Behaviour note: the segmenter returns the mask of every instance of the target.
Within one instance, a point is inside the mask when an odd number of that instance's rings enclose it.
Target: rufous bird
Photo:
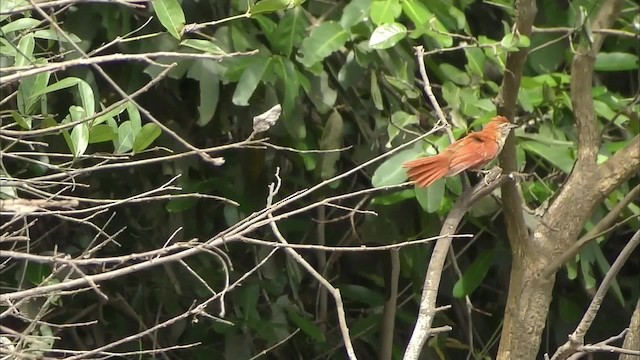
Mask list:
[[[488,122],[482,131],[472,133],[454,142],[440,154],[421,158],[407,162],[403,166],[408,169],[407,173],[410,180],[420,187],[427,187],[443,177],[454,176],[466,170],[480,170],[499,155],[502,149],[511,129],[519,126],[510,123],[506,117],[496,116]]]

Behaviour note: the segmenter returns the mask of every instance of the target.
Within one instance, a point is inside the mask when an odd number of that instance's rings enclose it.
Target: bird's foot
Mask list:
[[[473,170],[472,171],[483,175],[483,181],[486,186],[487,186],[498,178],[502,173],[502,169],[498,166],[494,166],[494,167],[488,170],[483,169]]]

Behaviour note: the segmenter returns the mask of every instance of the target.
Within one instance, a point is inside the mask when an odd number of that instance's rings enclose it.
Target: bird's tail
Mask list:
[[[449,159],[443,154],[439,154],[434,156],[426,157],[407,162],[403,166],[408,169],[407,173],[410,180],[414,182],[417,186],[426,187],[438,180],[447,175],[449,164]]]

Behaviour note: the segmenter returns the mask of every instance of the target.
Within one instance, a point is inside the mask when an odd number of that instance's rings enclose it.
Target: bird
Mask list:
[[[419,187],[427,187],[443,177],[454,176],[466,170],[479,171],[499,155],[511,130],[519,125],[512,124],[505,116],[496,116],[491,119],[481,131],[473,132],[454,142],[441,153],[433,156],[424,157],[404,163],[403,167],[407,169],[409,180]]]

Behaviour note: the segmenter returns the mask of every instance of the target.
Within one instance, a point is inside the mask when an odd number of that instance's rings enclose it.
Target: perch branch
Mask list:
[[[473,188],[467,189],[461,196],[447,216],[440,231],[442,238],[437,241],[432,254],[424,283],[418,318],[404,356],[404,360],[415,360],[419,359],[421,351],[428,338],[433,332],[431,326],[435,315],[437,311],[436,304],[437,295],[443,268],[451,242],[450,235],[455,234],[458,226],[464,215],[475,202],[481,198],[488,195],[494,190],[509,180],[513,179],[513,175],[506,175],[498,176],[500,169],[495,167],[487,177],[487,181],[482,181]]]

